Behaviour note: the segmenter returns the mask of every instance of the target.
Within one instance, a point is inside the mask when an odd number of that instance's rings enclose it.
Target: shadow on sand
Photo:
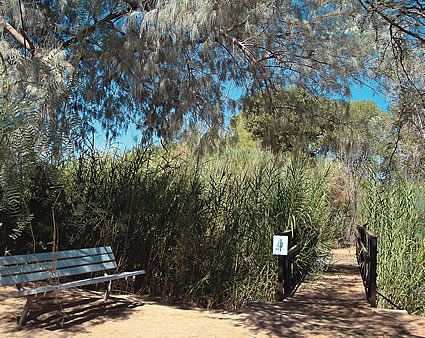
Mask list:
[[[319,282],[301,288],[295,295],[280,302],[272,303],[252,302],[243,310],[247,315],[246,324],[256,327],[258,331],[265,331],[271,335],[282,336],[309,335],[364,336],[403,336],[416,337],[412,327],[421,328],[425,323],[424,319],[386,310],[378,310],[371,307],[366,301],[362,283],[358,268],[354,263],[348,262],[345,258],[341,261],[334,263]]]
[[[102,301],[103,293],[86,290],[80,290],[72,292],[65,292],[59,297],[51,297],[47,296],[36,299],[33,304],[29,314],[25,325],[20,329],[16,324],[19,319],[20,313],[23,307],[19,309],[14,308],[14,314],[19,313],[18,317],[9,316],[8,321],[15,324],[10,326],[9,333],[20,331],[30,331],[34,329],[41,329],[50,331],[54,331],[58,330],[70,332],[77,329],[80,334],[84,332],[83,324],[89,322],[94,325],[98,325],[113,320],[126,320],[131,314],[131,309],[145,305],[141,299],[136,296],[126,295],[125,297],[113,296],[112,294],[106,302]]]
[[[110,322],[128,320],[128,324],[150,326],[155,334],[161,336],[161,325],[155,324],[158,318],[149,317],[153,309],[163,306],[169,308],[170,312],[159,312],[167,314],[164,320],[171,320],[176,328],[174,332],[189,332],[186,327],[179,327],[179,325],[187,325],[187,316],[198,332],[206,332],[206,335],[215,335],[209,327],[199,327],[203,325],[211,325],[211,320],[206,324],[197,324],[201,317],[218,320],[228,325],[227,333],[231,333],[231,327],[245,327],[252,335],[293,336],[394,336],[425,337],[425,319],[391,311],[374,309],[367,303],[361,278],[353,257],[347,251],[335,256],[336,263],[332,265],[322,278],[314,283],[303,284],[294,297],[290,297],[281,302],[269,303],[252,301],[244,308],[237,311],[211,310],[196,308],[182,304],[164,304],[157,300],[128,295],[124,297],[114,295],[106,302],[102,302],[102,293],[88,290],[77,290],[72,293],[67,292],[58,300],[47,297],[36,300],[27,322],[21,333],[33,336],[35,332],[49,332],[54,335],[78,333],[88,334],[86,322],[91,327]],[[16,324],[16,315],[22,311],[24,301],[5,299],[0,292],[0,300],[5,310],[0,316],[0,326],[6,327],[6,336],[20,331]],[[142,318],[129,316],[136,312],[131,310],[146,305]],[[174,309],[188,310],[187,315],[172,311]],[[146,321],[141,324],[142,319]]]

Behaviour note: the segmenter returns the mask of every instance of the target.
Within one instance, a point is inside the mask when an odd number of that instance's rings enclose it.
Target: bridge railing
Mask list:
[[[373,233],[366,229],[366,224],[362,226],[358,225],[357,228],[358,232],[357,237],[356,253],[357,259],[364,285],[367,298],[372,307],[376,307],[376,296],[377,292],[376,287],[377,271],[377,237]]]

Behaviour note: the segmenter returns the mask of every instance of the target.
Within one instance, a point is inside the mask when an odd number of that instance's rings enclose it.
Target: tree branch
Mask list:
[[[380,16],[389,24],[395,27],[399,30],[410,36],[415,38],[422,42],[425,42],[425,39],[418,34],[410,30],[403,27],[402,25],[383,13],[383,11],[378,10],[378,7],[375,7],[371,1],[367,0],[365,0],[365,4],[362,0],[359,0],[360,4],[367,10],[371,12],[377,12],[379,16]],[[401,2],[397,2],[397,4],[405,2],[403,1],[399,1]],[[371,7],[369,9],[367,5]],[[422,16],[423,14],[419,15]]]
[[[37,52],[33,43],[32,42],[25,33],[23,35],[19,33],[16,29],[5,20],[4,17],[0,17],[0,24],[4,26],[7,31],[27,50],[34,56],[41,58],[43,56],[38,52]]]
[[[120,18],[133,10],[131,7],[127,8],[115,13],[111,13],[99,21],[90,26],[86,29],[86,28],[82,31],[72,38],[68,40],[63,43],[63,47],[65,48],[74,43],[79,42],[86,34],[88,35],[94,32],[96,28],[100,25],[111,21]]]
[[[93,33],[98,26],[105,23],[111,22],[114,20],[119,19],[125,15],[135,11],[140,10],[150,11],[152,8],[152,0],[121,0],[125,3],[129,5],[129,7],[123,9],[117,12],[109,14],[97,22],[92,25],[88,27],[87,31],[85,29],[69,40],[64,42],[63,47],[65,48],[74,43],[78,42],[87,34]]]

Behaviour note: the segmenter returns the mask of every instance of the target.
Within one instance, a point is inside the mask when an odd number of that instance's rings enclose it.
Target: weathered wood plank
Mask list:
[[[4,268],[0,268],[0,276],[5,277],[10,275],[14,275],[30,273],[37,272],[43,272],[51,270],[90,264],[113,261],[115,260],[113,253],[109,253],[111,254],[106,254],[93,256],[89,256],[70,259],[65,259],[57,261],[46,261],[38,263],[29,264],[23,265],[23,264],[11,266],[8,266]]]
[[[376,236],[370,231],[365,228],[365,225],[362,226],[358,225],[357,228],[360,234],[363,234],[369,237],[370,238],[376,238]]]
[[[0,265],[6,266],[9,265],[31,263],[53,260],[51,259],[53,258],[58,260],[63,259],[75,258],[87,256],[111,253],[113,252],[109,246],[108,247],[90,248],[74,250],[56,251],[53,256],[51,252],[46,253],[34,254],[19,255],[13,256],[0,256]]]
[[[47,280],[51,278],[58,278],[68,276],[76,275],[86,273],[101,271],[113,269],[117,267],[116,261],[110,262],[80,266],[69,268],[52,270],[48,272],[41,272],[33,273],[18,275],[13,275],[1,278],[1,285],[11,285],[15,284],[28,282],[35,281]]]
[[[298,245],[295,245],[289,249],[287,257],[288,260],[293,260],[294,257],[300,253],[301,248],[300,244],[296,244]]]
[[[33,295],[40,296],[45,294],[59,291],[65,289],[77,287],[94,284],[102,282],[106,282],[123,278],[127,278],[143,274],[145,274],[144,269],[139,271],[127,272],[111,275],[103,276],[65,283],[56,285],[52,285],[48,286],[14,292],[11,294],[15,297],[24,297]]]

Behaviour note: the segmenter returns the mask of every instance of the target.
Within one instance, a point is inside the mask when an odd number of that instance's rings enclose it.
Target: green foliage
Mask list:
[[[403,176],[399,176],[396,181],[388,182],[370,181],[365,183],[365,197],[360,211],[361,221],[368,222],[368,228],[378,237],[378,276],[377,287],[379,292],[390,299],[394,303],[412,314],[425,315],[425,289],[424,285],[425,275],[425,215],[424,211],[425,199],[425,187],[424,183],[416,184],[410,182]],[[385,307],[393,307],[386,300],[378,296],[379,305]]]
[[[146,268],[149,273],[144,286],[149,293],[192,301],[207,306],[238,307],[249,298],[273,299],[275,262],[270,254],[270,236],[275,230],[294,229],[304,248],[297,264],[304,272],[320,268],[333,237],[341,235],[341,228],[351,229],[362,210],[367,210],[363,216],[374,220],[378,232],[389,224],[402,234],[397,205],[412,206],[412,194],[423,202],[422,188],[424,155],[424,65],[423,22],[414,1],[392,2],[314,1],[206,0],[178,1],[107,0],[21,1],[3,0],[0,5],[0,246],[23,252],[47,248],[53,239],[62,248],[113,244],[124,267]],[[153,135],[172,140],[184,126],[195,132],[180,136],[221,151],[226,143],[218,140],[226,108],[234,109],[237,103],[228,98],[229,86],[242,87],[247,98],[243,113],[232,121],[238,147],[207,158],[172,145],[169,150],[138,149],[124,155],[84,156],[85,137],[97,121],[113,138],[133,122],[148,141]],[[376,80],[395,102],[392,118],[370,102],[343,104],[323,97],[349,96],[349,85],[360,80]],[[397,265],[402,270],[410,311],[421,313],[421,289],[416,287],[423,270]],[[330,175],[324,163],[310,163],[300,155],[285,158],[256,150],[259,139],[276,154],[295,150],[334,155],[335,172]],[[383,198],[377,198],[366,169],[369,165],[379,170],[376,177],[390,179],[405,171],[418,186],[382,183]],[[409,235],[396,243],[419,266],[422,238]],[[416,206],[406,216],[404,233],[415,234],[422,210]],[[389,217],[385,223],[377,223],[372,204]],[[66,159],[78,147],[82,158],[71,164]],[[359,196],[366,201],[360,212],[356,209]],[[396,236],[390,231],[382,230],[381,236]],[[383,255],[382,266],[392,259]],[[399,191],[409,190],[407,200]],[[368,186],[361,196],[361,184]]]
[[[272,254],[272,234],[289,228],[295,232],[295,240],[304,246],[296,263],[300,274],[320,271],[325,266],[335,235],[328,190],[324,180],[326,172],[300,155],[287,158],[258,150],[247,150],[240,147],[227,148],[225,152],[204,157],[197,157],[176,145],[167,151],[158,148],[138,149],[121,155],[113,154],[96,157],[81,157],[76,163],[69,163],[62,173],[67,179],[55,208],[55,224],[60,248],[85,247],[100,245],[111,245],[116,253],[122,269],[144,268],[148,273],[139,288],[153,295],[159,295],[169,300],[181,300],[209,307],[239,308],[250,299],[274,300],[277,260]],[[33,227],[36,241],[45,245],[51,238],[52,225],[46,223],[44,229],[39,221],[49,219],[45,213],[52,202],[46,194],[46,183],[32,187],[36,192],[31,209],[34,215]],[[5,239],[3,244],[17,253],[12,241]],[[30,241],[29,237],[21,236],[22,240]]]
[[[334,153],[347,167],[352,166],[360,166],[369,161],[377,161],[376,156],[384,154],[387,140],[391,132],[391,126],[393,119],[390,114],[379,109],[376,103],[370,100],[363,100],[359,101],[350,101],[345,114],[338,117],[337,124],[332,133],[330,133],[325,141],[328,145],[328,149]]]
[[[364,14],[359,3],[350,1],[319,2],[314,0],[301,3],[274,0],[267,2],[256,0],[229,1],[225,0],[161,1],[128,0],[112,1],[79,1],[75,0],[22,2],[7,0],[0,4],[0,28],[4,37],[0,51],[13,50],[13,56],[4,60],[17,71],[23,64],[27,73],[40,75],[31,81],[33,92],[41,92],[40,83],[49,83],[53,86],[58,81],[67,85],[64,95],[68,101],[68,108],[57,114],[58,120],[65,124],[69,113],[75,113],[85,122],[84,131],[92,130],[94,121],[100,123],[112,137],[117,135],[131,123],[150,136],[156,132],[160,137],[171,138],[183,125],[201,123],[205,126],[222,126],[224,122],[223,114],[226,108],[234,108],[236,103],[228,97],[228,83],[243,89],[246,94],[263,90],[273,95],[273,89],[296,85],[316,93],[346,95],[350,84],[360,78],[369,78],[368,67],[376,57],[377,49],[375,40],[384,45],[390,39],[383,33],[371,34],[371,28],[363,20]],[[11,87],[24,91],[26,81],[18,82],[11,82]],[[49,58],[55,61],[48,65],[42,65]]]
[[[395,121],[394,125],[395,129],[393,137],[392,154],[394,158],[392,165],[393,168],[401,168],[408,173],[410,179],[416,181],[425,178],[425,94],[413,88],[405,88],[399,99],[398,104],[394,104],[391,108]]]
[[[79,119],[75,115],[69,114],[66,126],[57,119],[63,101],[61,97],[65,89],[64,79],[57,76],[60,71],[65,71],[65,65],[60,64],[61,55],[49,55],[38,63],[36,67],[30,67],[28,60],[19,60],[16,55],[18,51],[10,46],[6,41],[0,41],[0,55],[3,62],[3,71],[0,75],[0,82],[5,85],[0,88],[0,207],[1,222],[0,233],[6,237],[10,235],[15,241],[25,232],[25,239],[14,243],[18,246],[28,247],[28,243],[33,243],[27,236],[31,236],[31,224],[34,220],[34,216],[30,209],[30,205],[41,187],[37,187],[39,175],[45,175],[50,178],[43,181],[53,186],[57,184],[55,177],[57,167],[62,160],[62,156],[69,151],[70,141],[67,136],[79,123]],[[44,79],[36,84],[41,71]],[[55,189],[51,189],[49,193],[54,194]]]
[[[259,141],[255,139],[255,136],[246,128],[246,124],[245,120],[241,114],[233,115],[230,121],[230,124],[232,136],[230,139],[230,144],[240,146],[248,150],[253,150],[260,147]]]
[[[382,144],[390,129],[391,115],[380,110],[374,101],[352,101],[348,103],[342,103],[336,100],[330,100],[323,97],[315,97],[306,91],[299,88],[286,88],[279,91],[271,102],[265,93],[259,93],[247,99],[243,110],[238,116],[233,118],[236,125],[241,124],[240,129],[249,131],[255,139],[261,141],[264,148],[270,148],[274,153],[287,151],[294,149],[310,152],[326,154],[330,151],[337,156],[355,156],[360,155],[367,159],[372,159],[377,153],[382,152]]]
[[[257,94],[246,100],[245,106],[241,114],[241,120],[247,130],[253,134],[257,139],[261,141],[264,148],[269,148],[274,152],[287,151],[293,149],[307,149],[308,145],[315,142],[318,137],[325,132],[326,128],[330,128],[329,117],[332,113],[327,110],[332,101],[312,97],[307,91],[297,88],[280,89],[271,102],[269,96],[264,92]]]

